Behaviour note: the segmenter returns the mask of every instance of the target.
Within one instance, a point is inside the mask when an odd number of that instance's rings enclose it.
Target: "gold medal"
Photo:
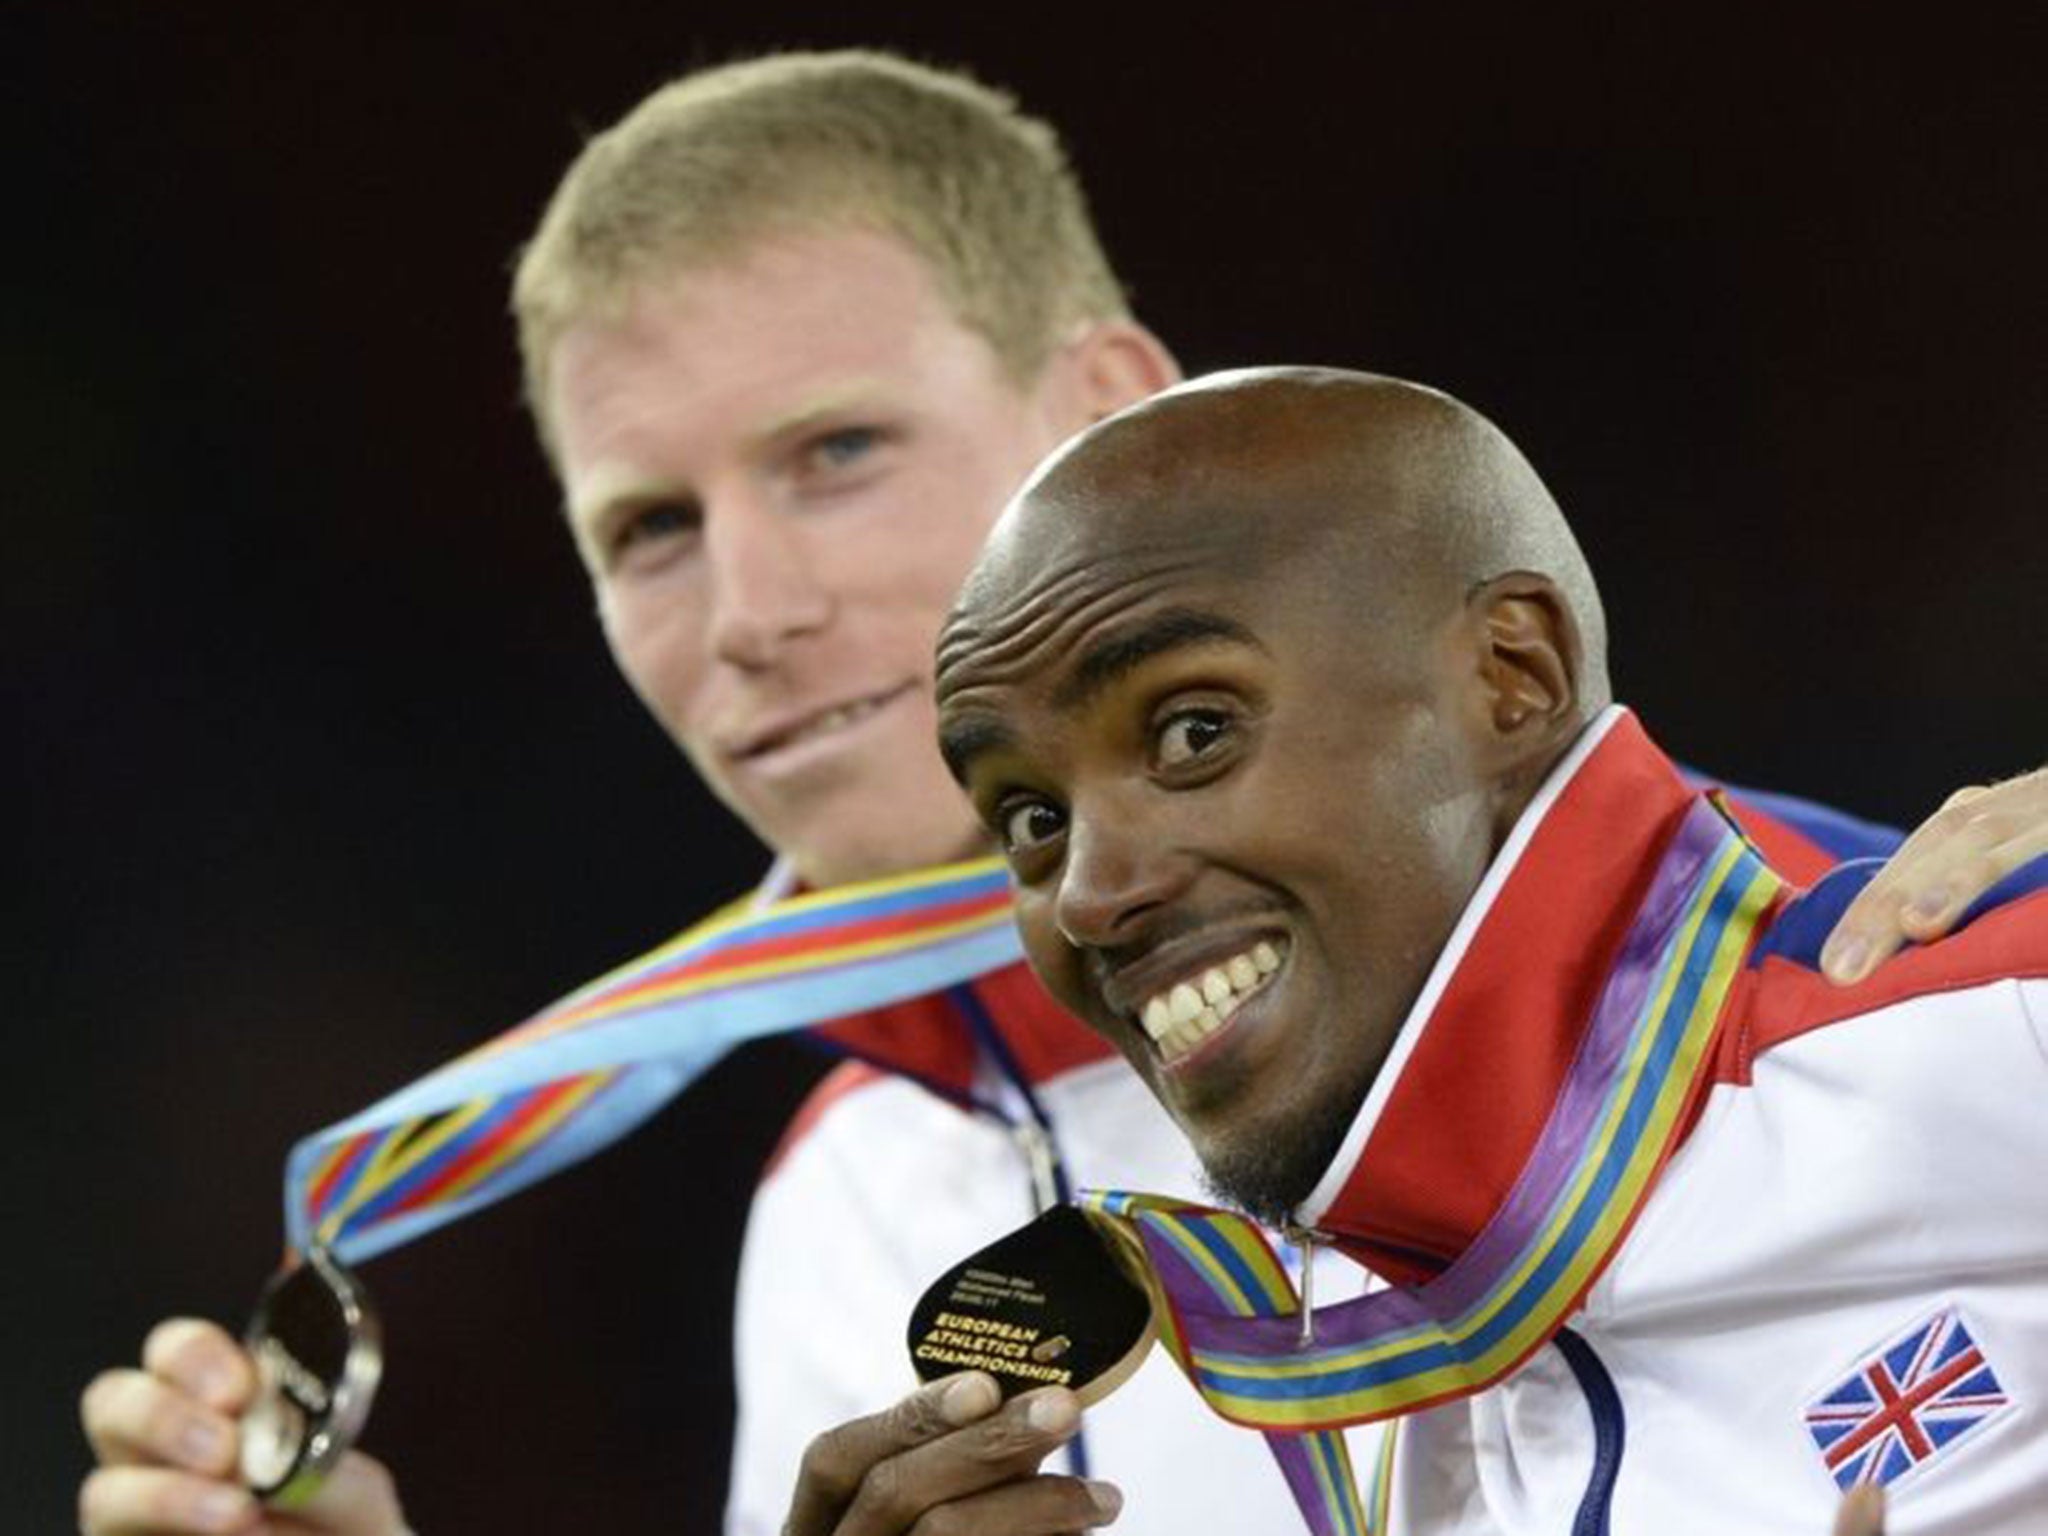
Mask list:
[[[1057,1206],[945,1272],[914,1306],[907,1336],[913,1367],[925,1382],[967,1369],[987,1371],[1007,1397],[1047,1384],[1069,1387],[1088,1405],[1108,1395],[1138,1367],[1155,1335],[1152,1301],[1124,1258],[1115,1235],[1072,1206]]]

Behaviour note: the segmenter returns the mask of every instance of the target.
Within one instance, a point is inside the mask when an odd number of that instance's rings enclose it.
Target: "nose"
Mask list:
[[[1105,806],[1085,816],[1078,807],[1070,808],[1065,850],[1054,898],[1054,920],[1059,932],[1072,946],[1085,949],[1108,949],[1137,939],[1149,919],[1166,908],[1183,889],[1189,876],[1189,862],[1133,806]]]
[[[710,639],[716,657],[746,671],[773,666],[787,642],[825,629],[832,615],[835,597],[822,577],[816,551],[795,517],[757,497],[737,496],[705,509],[704,538],[710,577]]]

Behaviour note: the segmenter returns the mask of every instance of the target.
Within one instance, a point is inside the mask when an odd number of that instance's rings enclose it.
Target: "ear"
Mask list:
[[[1178,383],[1183,376],[1177,361],[1158,338],[1134,320],[1117,319],[1092,321],[1073,339],[1063,345],[1052,366],[1059,372],[1059,406],[1066,420],[1061,424],[1068,433],[1079,430]]]
[[[1581,723],[1579,694],[1583,651],[1578,625],[1567,599],[1550,579],[1537,573],[1517,572],[1494,578],[1472,591],[1467,610],[1480,630],[1479,675],[1483,728],[1497,750],[1499,761],[1509,774],[1533,764],[1545,771],[1558,749],[1576,733]]]

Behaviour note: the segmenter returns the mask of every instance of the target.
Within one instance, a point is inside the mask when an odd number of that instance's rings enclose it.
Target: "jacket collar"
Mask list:
[[[1327,1234],[1362,1263],[1400,1282],[1427,1279],[1465,1251],[1513,1190],[1555,1106],[1592,1012],[1664,849],[1696,799],[1629,711],[1613,706],[1587,727],[1520,817],[1440,954],[1335,1160],[1299,1212],[1303,1224]]]

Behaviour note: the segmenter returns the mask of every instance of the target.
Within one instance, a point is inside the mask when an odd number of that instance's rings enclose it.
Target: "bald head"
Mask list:
[[[1356,617],[1390,641],[1490,582],[1517,572],[1545,579],[1568,621],[1581,719],[1609,703],[1604,616],[1594,579],[1561,512],[1521,450],[1487,419],[1447,394],[1402,380],[1330,368],[1251,368],[1204,376],[1124,411],[1078,436],[1042,466],[996,528],[941,639],[941,668],[984,643],[987,612],[1023,582],[1060,570],[1084,571],[1120,553],[1185,547],[1248,576],[1284,558],[1307,555],[1358,604]]]
[[[1607,699],[1602,618],[1593,582],[1556,506],[1514,445],[1475,413],[1439,393],[1380,377],[1296,368],[1214,376],[1158,397],[1092,428],[1046,464],[1004,515],[940,637],[937,679],[941,750],[1012,866],[1025,951],[1057,998],[1121,1049],[1188,1134],[1221,1195],[1271,1220],[1285,1220],[1328,1166],[1455,922],[1545,775]]]

